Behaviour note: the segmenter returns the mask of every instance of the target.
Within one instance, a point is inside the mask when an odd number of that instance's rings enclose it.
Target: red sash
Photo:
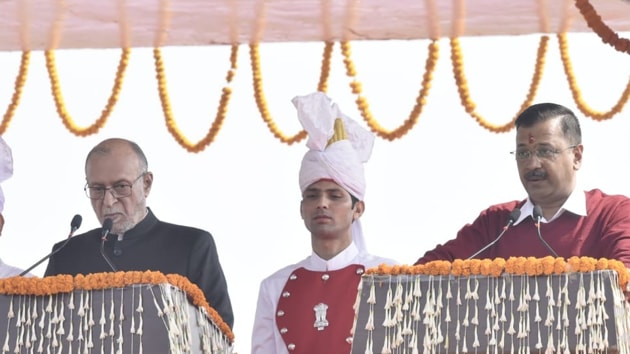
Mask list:
[[[351,333],[355,313],[353,307],[355,303],[360,280],[364,270],[364,266],[354,264],[339,270],[323,272],[311,271],[301,268],[296,269],[290,276],[285,285],[280,296],[276,311],[278,329],[289,351],[293,354],[348,354],[351,350]]]

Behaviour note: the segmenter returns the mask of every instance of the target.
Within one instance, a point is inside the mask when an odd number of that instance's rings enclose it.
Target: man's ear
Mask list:
[[[573,162],[574,170],[579,170],[581,166],[582,161],[583,149],[584,148],[582,144],[578,144],[574,149],[574,160]]]
[[[143,188],[145,196],[145,198],[149,196],[152,186],[153,180],[153,176],[152,172],[146,172],[144,176],[143,177]]]
[[[358,219],[361,217],[365,210],[365,205],[364,201],[358,201],[357,203],[356,201],[354,208],[353,221]]]

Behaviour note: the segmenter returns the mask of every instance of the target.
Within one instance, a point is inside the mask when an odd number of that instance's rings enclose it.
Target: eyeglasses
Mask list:
[[[118,183],[110,187],[98,186],[90,186],[86,184],[84,188],[87,197],[94,200],[99,200],[104,198],[107,191],[109,191],[114,198],[122,198],[130,196],[132,192],[132,188],[135,183],[141,178],[146,175],[147,172],[144,172],[136,178],[133,182],[129,183]]]
[[[558,154],[564,151],[575,148],[577,145],[573,145],[563,149],[556,149],[548,147],[540,147],[533,151],[525,149],[518,149],[509,153],[515,156],[516,161],[524,161],[530,159],[534,154],[538,159],[545,160],[554,160]]]

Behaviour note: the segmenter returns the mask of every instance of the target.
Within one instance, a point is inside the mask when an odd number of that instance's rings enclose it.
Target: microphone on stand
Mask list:
[[[105,254],[104,249],[104,244],[107,239],[107,237],[110,232],[113,225],[113,221],[108,218],[103,221],[102,230],[102,235],[101,240],[102,240],[100,248],[100,252],[102,256],[105,260],[113,272],[117,272],[117,269],[113,264],[107,255]]]
[[[43,262],[51,257],[58,252],[63,248],[64,248],[76,231],[81,226],[82,220],[81,214],[75,214],[71,221],[71,228],[66,240],[57,248],[34,264],[30,267],[19,274],[19,276],[23,276],[27,274],[36,267]]]
[[[537,230],[537,235],[538,237],[544,245],[551,253],[554,257],[558,257],[557,253],[553,250],[549,244],[544,240],[541,234],[541,220],[543,216],[541,207],[537,205],[535,205],[533,211],[533,217],[535,221]]]
[[[500,233],[494,240],[466,259],[467,260],[469,260],[477,256],[499,241],[499,240],[505,233],[512,224],[520,217],[521,211],[519,208],[516,208],[512,210],[510,214],[507,222]]]

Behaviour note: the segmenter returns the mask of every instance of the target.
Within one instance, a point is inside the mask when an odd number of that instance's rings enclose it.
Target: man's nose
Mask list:
[[[109,206],[113,205],[117,200],[118,198],[115,197],[112,189],[109,188],[104,191],[103,201],[104,205]]]
[[[318,198],[317,203],[317,207],[320,208],[327,208],[328,206],[328,198],[324,197],[326,196],[322,196]]]
[[[526,159],[522,161],[522,164],[525,166],[530,166],[539,167],[541,164],[541,158],[534,152]]]

